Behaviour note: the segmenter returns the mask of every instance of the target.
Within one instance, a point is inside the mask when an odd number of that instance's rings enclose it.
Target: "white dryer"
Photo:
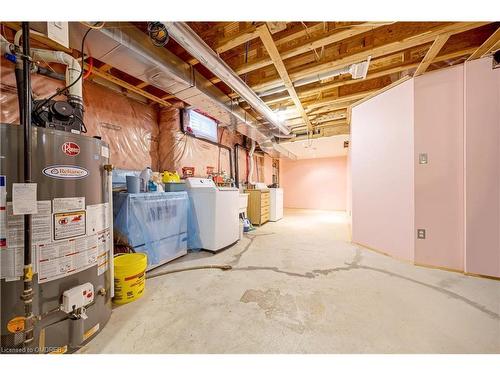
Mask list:
[[[207,250],[215,252],[223,249],[237,242],[239,238],[239,190],[236,188],[229,188],[217,187],[211,179],[197,178],[188,178],[186,181],[186,187],[191,203],[192,214],[196,222],[197,229],[199,234],[201,248]]]
[[[283,188],[268,188],[266,184],[262,182],[255,182],[255,189],[266,190],[270,190],[270,215],[269,220],[273,222],[280,220],[283,216],[284,212],[283,205]]]

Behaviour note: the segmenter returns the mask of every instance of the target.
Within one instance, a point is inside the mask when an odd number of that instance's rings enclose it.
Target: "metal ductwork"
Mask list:
[[[297,80],[293,82],[294,87],[298,87],[306,85],[311,83],[318,82],[338,76],[345,74],[351,74],[353,80],[361,79],[365,79],[367,75],[368,70],[371,59],[369,56],[368,59],[359,63],[351,64],[343,68],[330,71],[304,78]],[[286,91],[286,89],[283,85],[275,88],[259,92],[258,93],[259,97],[269,96],[277,93]]]
[[[262,100],[222,59],[184,22],[163,22],[170,36],[203,65],[230,87],[251,106],[257,111],[273,126],[281,132],[285,134],[289,134],[290,130],[278,120],[277,116]]]
[[[226,95],[198,72],[191,66],[166,49],[154,46],[147,35],[134,26],[128,23],[108,23],[109,28],[95,30],[89,34],[86,40],[86,45],[92,56],[99,60],[147,83],[171,94],[217,119],[223,124],[256,141],[262,150],[274,157],[284,156],[295,159],[295,155],[290,153],[277,150],[273,134],[277,130],[265,124],[261,124],[253,117],[236,104]],[[70,23],[70,46],[79,49],[82,38],[86,30],[85,26],[77,23]]]

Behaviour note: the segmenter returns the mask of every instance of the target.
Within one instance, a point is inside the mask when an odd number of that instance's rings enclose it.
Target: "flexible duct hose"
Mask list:
[[[250,185],[254,185],[253,175],[254,165],[254,159],[253,157],[256,145],[255,141],[253,139],[251,142],[251,148],[249,154],[250,164],[249,169],[248,182]]]
[[[174,273],[203,269],[214,269],[229,270],[233,269],[231,265],[203,265],[199,266],[196,266],[178,269],[170,270],[165,271],[152,274],[148,274],[145,279],[150,279],[156,277]]]

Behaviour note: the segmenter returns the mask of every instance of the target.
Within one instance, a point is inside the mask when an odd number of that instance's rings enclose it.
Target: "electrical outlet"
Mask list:
[[[417,229],[417,239],[425,239],[426,237],[426,230],[424,229]]]
[[[420,153],[419,156],[419,164],[428,164],[428,154],[426,153]]]

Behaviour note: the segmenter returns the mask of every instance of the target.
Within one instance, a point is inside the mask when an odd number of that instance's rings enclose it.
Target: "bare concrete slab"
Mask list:
[[[500,282],[446,271],[417,267],[368,250],[349,242],[349,229],[345,213],[323,211],[289,210],[281,221],[267,224],[250,233],[236,245],[216,255],[202,252],[188,255],[153,272],[204,264],[231,264],[232,271],[200,270],[171,274],[147,280],[146,293],[141,300],[114,309],[109,324],[79,353],[500,353]]]

